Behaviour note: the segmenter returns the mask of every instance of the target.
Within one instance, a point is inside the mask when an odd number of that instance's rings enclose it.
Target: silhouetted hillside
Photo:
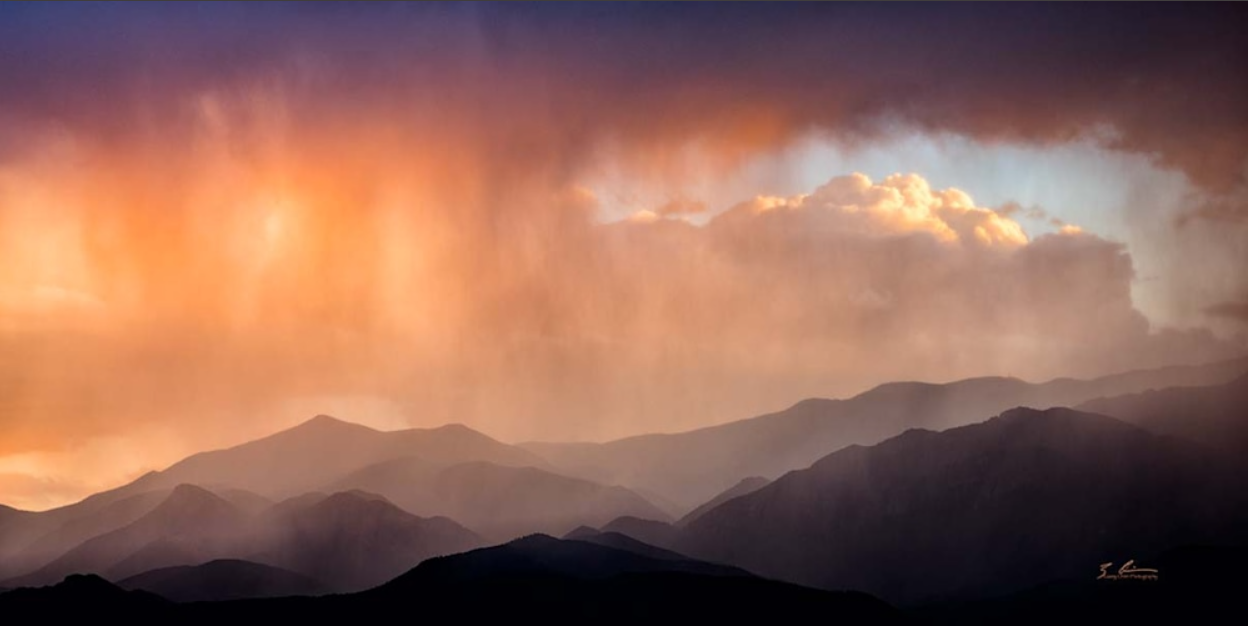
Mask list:
[[[97,576],[91,575],[72,575],[54,585],[42,587],[14,589],[0,595],[0,616],[21,621],[55,623],[73,618],[82,619],[99,619],[106,616],[115,618],[134,617],[138,623],[155,623],[153,619],[166,617],[171,606],[165,599],[144,591],[127,591]]]
[[[331,591],[324,584],[306,576],[276,567],[239,560],[215,560],[201,565],[164,568],[150,571],[127,578],[116,583],[123,589],[147,591],[176,602],[217,601],[233,599],[321,595]]]
[[[378,592],[397,589],[418,587],[422,585],[483,580],[522,572],[527,575],[551,575],[583,579],[602,579],[629,573],[674,572],[721,576],[751,576],[738,568],[721,566],[678,555],[674,558],[649,556],[638,552],[584,541],[562,540],[544,535],[531,535],[497,546],[477,549],[460,554],[428,560],[411,571],[379,588]]]
[[[822,591],[758,578],[716,566],[685,560],[655,559],[599,545],[534,536],[499,546],[428,561],[410,572],[377,589],[349,595],[182,604],[168,604],[151,595],[134,596],[97,578],[88,590],[69,582],[50,588],[0,594],[0,615],[38,615],[55,620],[124,617],[128,623],[224,623],[266,620],[351,621],[363,615],[418,615],[421,621],[471,623],[518,621],[551,624],[795,623],[814,620],[831,623],[898,624],[903,616],[886,604],[865,594]],[[87,595],[107,597],[110,604],[93,601]]]
[[[1063,409],[1043,411],[1015,409],[985,423],[938,432],[914,430],[872,447],[854,446],[829,455],[806,470],[793,472],[750,494],[730,500],[686,526],[674,550],[693,556],[741,566],[756,573],[828,589],[860,589],[896,602],[1001,593],[1051,580],[1085,578],[1099,563],[1195,542],[1239,542],[1248,536],[1248,509],[1241,481],[1230,468],[1192,444],[1158,436],[1110,418]]]

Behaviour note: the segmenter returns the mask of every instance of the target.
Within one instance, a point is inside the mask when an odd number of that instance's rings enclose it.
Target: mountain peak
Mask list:
[[[443,425],[427,429],[428,432],[437,433],[453,436],[468,436],[492,439],[487,435],[464,424],[460,423],[448,423]]]
[[[542,533],[533,533],[513,540],[504,545],[522,549],[542,549],[561,544],[561,541],[549,535]]]
[[[235,512],[235,507],[227,501],[216,494],[197,485],[184,483],[176,486],[156,508],[142,519],[155,518],[170,520],[193,520],[210,516],[228,515]]]
[[[318,414],[300,424],[296,428],[314,427],[319,428],[354,427],[361,425],[345,421],[326,414]]]
[[[318,414],[313,417],[292,427],[274,434],[269,437],[279,437],[294,433],[306,436],[332,436],[340,433],[344,434],[351,433],[375,433],[380,431],[365,425],[347,421],[325,414]]]
[[[221,500],[221,498],[214,493],[200,486],[188,483],[182,483],[174,487],[170,493],[166,501],[175,501],[182,500],[193,501],[206,500]]]

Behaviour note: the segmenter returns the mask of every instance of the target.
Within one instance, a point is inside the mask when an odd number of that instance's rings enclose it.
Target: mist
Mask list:
[[[581,8],[542,19],[503,7],[270,7],[246,15],[239,6],[213,7],[200,16],[170,6],[150,13],[90,6],[73,15],[8,6],[0,32],[0,306],[0,501],[45,508],[162,467],[195,450],[240,442],[324,413],[386,428],[464,423],[503,440],[603,440],[648,432],[673,432],[756,415],[810,397],[846,396],[890,380],[948,381],[985,374],[1039,380],[1226,359],[1243,354],[1244,280],[1248,86],[1238,77],[1246,51],[1236,20],[1193,8],[1179,17],[1149,7],[1128,37],[1107,8],[1081,9],[1078,32],[1050,36],[1028,9],[992,8],[990,18],[951,10],[929,30],[920,11],[890,30],[877,27],[872,6],[747,13],[684,7],[654,26],[645,8]],[[1031,235],[1008,208],[978,205],[974,188],[937,188],[916,170],[874,180],[852,170],[828,172],[820,186],[782,197],[770,183],[723,206],[684,194],[690,180],[731,180],[755,161],[816,135],[840,146],[864,146],[897,133],[952,133],[980,143],[1056,146],[1094,136],[1106,151],[1148,155],[1157,170],[1183,175],[1194,196],[1123,218],[1150,232],[1150,249],[1130,250],[1113,235],[1068,227]],[[1164,292],[1193,311],[1183,328],[1154,325],[1131,299],[1138,257],[1174,259]],[[621,190],[591,186],[604,168],[665,198],[617,220],[606,207]],[[931,55],[896,48],[891,42],[911,35],[933,45]],[[1075,61],[1100,44],[1118,51],[1087,65]],[[51,15],[62,19],[36,37],[30,27]],[[1156,43],[1190,42],[1167,58]],[[694,24],[708,20],[711,36],[692,37]]]

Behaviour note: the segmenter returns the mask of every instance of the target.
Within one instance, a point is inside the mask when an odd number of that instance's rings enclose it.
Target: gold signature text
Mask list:
[[[1113,562],[1108,562],[1100,564],[1097,580],[1152,580],[1154,581],[1159,579],[1159,573],[1157,569],[1149,568],[1136,567],[1135,562],[1132,558],[1121,565],[1116,571],[1110,571],[1114,564]]]

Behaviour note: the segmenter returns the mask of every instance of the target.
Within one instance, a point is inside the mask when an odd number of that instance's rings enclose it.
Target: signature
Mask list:
[[[1114,572],[1111,572],[1114,562],[1108,562],[1099,565],[1099,574],[1096,579],[1101,580],[1159,580],[1158,569],[1148,568],[1136,567],[1133,559],[1127,561]]]

